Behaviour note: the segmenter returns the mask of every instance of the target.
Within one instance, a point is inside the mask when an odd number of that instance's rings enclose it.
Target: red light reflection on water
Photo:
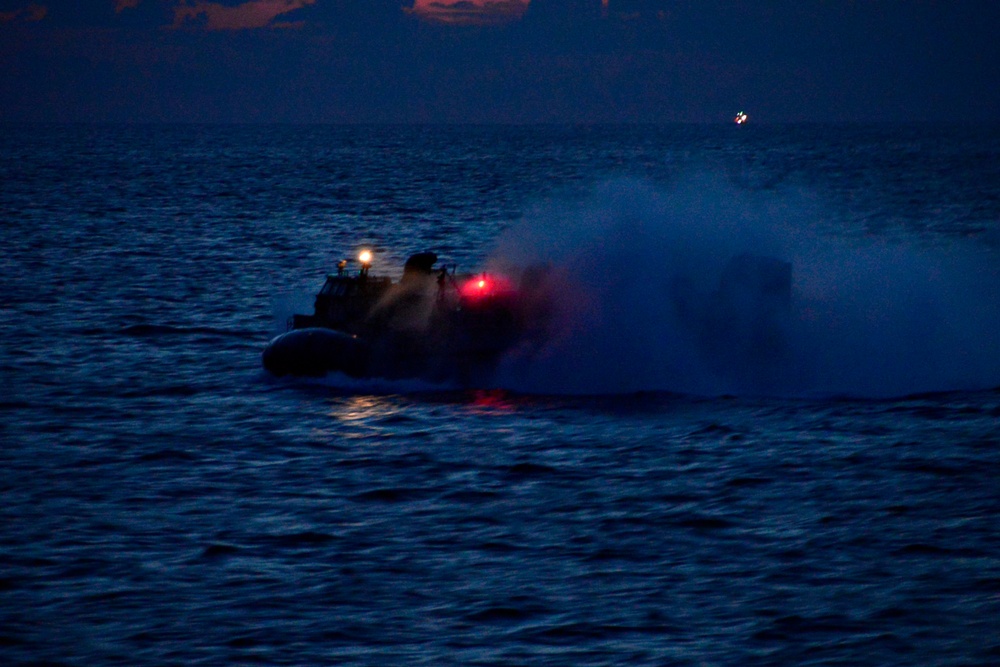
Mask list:
[[[493,389],[489,390],[474,390],[472,393],[472,400],[471,404],[473,408],[479,411],[496,412],[513,412],[516,408],[516,404],[511,400],[507,391],[500,389]]]

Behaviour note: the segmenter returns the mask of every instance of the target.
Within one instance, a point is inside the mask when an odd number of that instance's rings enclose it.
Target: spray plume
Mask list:
[[[743,191],[718,178],[701,175],[664,190],[642,181],[623,179],[600,184],[586,199],[540,205],[501,237],[490,261],[494,267],[541,265],[533,288],[544,292],[549,306],[545,336],[536,337],[507,355],[499,368],[498,384],[524,392],[605,394],[640,391],[671,391],[708,395],[736,394],[797,396],[838,395],[885,397],[932,391],[983,389],[1000,385],[1000,273],[986,251],[967,246],[929,249],[881,239],[861,239],[830,233],[819,204],[800,194]],[[782,265],[792,270],[786,297],[764,284],[781,280]]]

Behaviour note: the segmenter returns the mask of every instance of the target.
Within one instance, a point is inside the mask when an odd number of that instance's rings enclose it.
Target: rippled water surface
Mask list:
[[[746,128],[6,127],[0,130],[1,302],[0,309],[0,662],[6,664],[983,665],[1000,663],[1000,492],[1000,348],[996,338],[1000,224],[1000,134],[983,128]],[[448,262],[471,268],[510,251],[512,243],[570,266],[625,272],[628,298],[590,302],[585,336],[570,329],[539,358],[534,375],[507,369],[494,385],[475,390],[386,381],[275,380],[260,369],[260,352],[290,312],[303,312],[334,261],[368,244],[389,273],[411,252],[433,248]],[[692,229],[713,248],[742,243],[743,233],[704,222],[718,215],[734,217],[739,229],[775,230],[772,217],[809,231],[807,240],[790,244],[802,317],[799,343],[837,349],[803,381],[739,383],[711,364],[686,367],[698,378],[678,378],[664,336],[647,335],[658,293],[645,280],[666,257],[663,241],[689,242]],[[608,319],[620,336],[598,337]]]

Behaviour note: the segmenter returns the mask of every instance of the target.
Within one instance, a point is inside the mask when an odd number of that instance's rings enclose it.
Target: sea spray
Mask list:
[[[500,238],[490,260],[493,267],[546,266],[543,288],[553,304],[546,335],[508,353],[498,372],[497,383],[523,392],[603,394],[642,391],[671,391],[711,395],[728,394],[889,396],[931,391],[989,388],[1000,384],[1000,275],[984,249],[963,245],[928,248],[882,238],[860,238],[850,229],[833,230],[818,199],[802,193],[741,189],[722,178],[701,174],[665,188],[629,178],[598,184],[588,198],[540,204]],[[746,300],[734,311],[723,276],[739,256],[790,264],[792,279],[788,308],[777,308],[759,299]]]

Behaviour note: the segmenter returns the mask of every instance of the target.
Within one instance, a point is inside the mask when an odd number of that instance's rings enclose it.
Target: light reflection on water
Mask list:
[[[399,413],[400,405],[390,397],[378,396],[353,396],[336,401],[331,409],[330,416],[338,420],[349,424],[360,421],[369,422],[373,420],[387,417]]]

